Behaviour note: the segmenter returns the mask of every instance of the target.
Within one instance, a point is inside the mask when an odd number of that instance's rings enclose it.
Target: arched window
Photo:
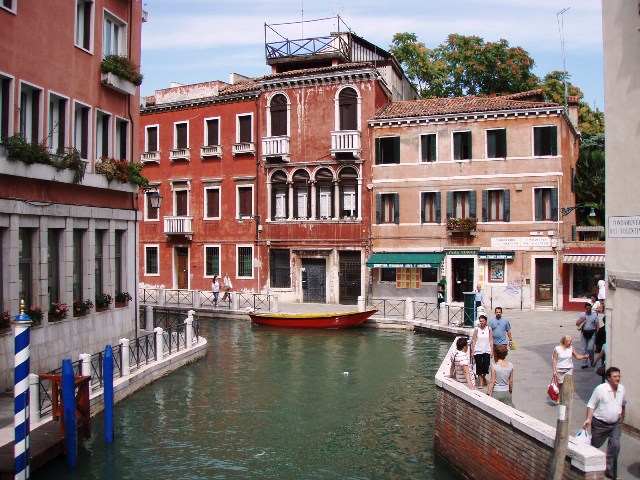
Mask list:
[[[339,174],[340,188],[340,217],[357,218],[358,216],[358,173],[354,168],[349,167],[341,170]]]
[[[316,186],[316,194],[317,218],[322,219],[328,219],[334,217],[333,186],[333,174],[331,170],[326,168],[322,168],[315,174]]]
[[[277,94],[272,97],[270,104],[270,116],[271,136],[285,136],[288,134],[287,123],[287,98],[282,94]]]
[[[276,171],[271,178],[272,192],[271,212],[272,220],[283,220],[287,218],[288,214],[287,210],[288,206],[288,196],[287,177],[285,171]]]
[[[294,197],[293,214],[294,218],[302,219],[306,219],[310,217],[310,200],[309,196],[310,192],[309,174],[304,170],[297,170],[293,176]]]
[[[340,125],[339,123],[340,130],[358,130],[357,111],[358,95],[354,88],[344,88],[339,95],[339,111]]]

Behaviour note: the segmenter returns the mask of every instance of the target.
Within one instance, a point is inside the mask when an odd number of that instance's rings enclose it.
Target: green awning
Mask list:
[[[366,263],[367,267],[374,268],[439,268],[444,256],[444,253],[373,253]]]
[[[497,260],[513,260],[515,257],[515,251],[510,251],[508,252],[478,252],[478,259]]]

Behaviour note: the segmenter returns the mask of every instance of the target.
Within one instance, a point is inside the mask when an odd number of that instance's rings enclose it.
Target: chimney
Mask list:
[[[576,129],[578,129],[578,115],[579,101],[579,97],[574,95],[573,96],[569,95],[571,96],[567,96],[567,103],[568,115],[569,119]]]

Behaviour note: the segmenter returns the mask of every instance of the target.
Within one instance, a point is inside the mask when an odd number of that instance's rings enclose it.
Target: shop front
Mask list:
[[[605,252],[604,247],[593,247],[591,248],[579,247],[564,249],[562,258],[563,266],[563,282],[564,310],[583,311],[585,303],[589,301],[591,294],[598,294],[598,281],[605,279]]]

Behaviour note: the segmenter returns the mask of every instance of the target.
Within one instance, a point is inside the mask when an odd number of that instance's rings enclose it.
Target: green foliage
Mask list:
[[[600,225],[604,225],[605,219],[605,163],[604,134],[594,136],[586,137],[582,143],[576,167],[575,184],[576,205],[584,205],[586,204],[595,205],[596,217],[588,217],[589,209],[584,209],[576,210],[577,223],[583,225],[593,224]]]
[[[394,36],[390,51],[404,67],[408,77],[416,86],[423,97],[446,97],[470,95],[489,95],[515,93],[532,89],[536,87],[539,79],[531,72],[535,62],[522,47],[510,47],[508,42],[502,38],[496,42],[485,42],[481,37],[453,34],[449,35],[446,42],[433,49],[426,48],[424,44],[417,41],[417,35],[410,33],[399,33]]]
[[[96,163],[95,168],[96,173],[104,175],[108,181],[116,180],[125,183],[129,182],[141,186],[148,186],[149,182],[146,178],[141,175],[141,171],[144,166],[140,163],[131,162],[124,160],[117,160],[113,158],[102,158],[100,162]]]
[[[113,301],[113,297],[108,294],[104,293],[102,294],[96,295],[95,302],[95,306],[99,308],[105,308],[109,306],[112,302]]]
[[[121,78],[129,81],[138,86],[142,83],[143,77],[139,70],[139,67],[126,56],[114,55],[107,55],[101,63],[101,71],[104,73],[112,73]]]
[[[123,303],[127,302],[132,300],[132,297],[130,293],[121,291],[117,291],[115,295],[115,298],[116,302]]]
[[[452,218],[447,218],[447,230],[476,230],[477,220],[475,217],[460,218],[456,218],[450,217]]]

